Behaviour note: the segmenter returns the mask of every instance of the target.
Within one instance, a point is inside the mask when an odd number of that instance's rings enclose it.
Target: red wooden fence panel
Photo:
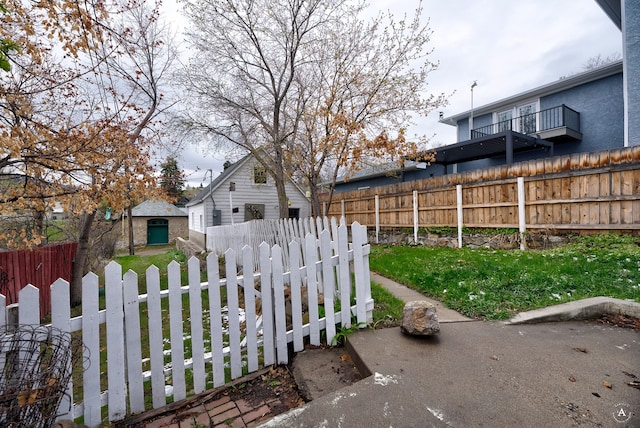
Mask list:
[[[17,303],[18,293],[28,283],[40,289],[40,318],[47,316],[50,312],[50,285],[59,278],[70,281],[72,273],[73,262],[77,249],[77,243],[66,243],[36,248],[29,250],[21,250],[6,252],[0,252],[0,294],[7,296],[7,303]]]

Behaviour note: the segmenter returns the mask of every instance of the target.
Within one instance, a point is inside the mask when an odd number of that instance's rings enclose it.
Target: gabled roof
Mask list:
[[[143,202],[132,209],[132,217],[185,217],[189,215],[184,211],[174,205],[162,200],[151,199]]]
[[[508,97],[480,107],[474,108],[473,113],[475,117],[501,110],[522,102],[552,94],[594,81],[620,73],[623,71],[622,61],[620,60],[596,69],[583,72],[566,78],[560,79],[548,84]],[[456,115],[443,118],[439,122],[454,126],[457,126],[457,121],[470,117],[471,110]]]
[[[220,175],[213,180],[206,186],[188,202],[185,206],[187,207],[192,206],[202,201],[206,198],[214,191],[223,184],[226,179],[233,174],[233,172],[239,169],[241,165],[245,163],[253,154],[249,153],[222,171]]]

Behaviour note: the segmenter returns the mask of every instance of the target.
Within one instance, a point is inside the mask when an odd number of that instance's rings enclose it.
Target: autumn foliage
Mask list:
[[[135,104],[130,94],[104,71],[103,54],[117,55],[117,45],[107,28],[108,10],[103,2],[63,0],[45,0],[37,2],[14,0],[3,3],[7,10],[0,31],[0,39],[14,41],[21,49],[6,54],[12,66],[9,72],[0,72],[0,219],[4,226],[0,232],[0,242],[9,247],[21,247],[40,244],[42,237],[42,219],[45,212],[57,205],[74,215],[95,213],[99,206],[109,206],[114,211],[120,211],[133,200],[139,200],[154,189],[146,141],[142,137],[132,138],[132,134],[146,111]],[[18,220],[25,218],[36,219],[30,222]]]

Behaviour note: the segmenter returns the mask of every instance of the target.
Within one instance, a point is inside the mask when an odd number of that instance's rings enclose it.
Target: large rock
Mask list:
[[[409,335],[430,336],[439,334],[440,328],[435,306],[427,301],[414,301],[405,303],[401,327],[401,332]]]

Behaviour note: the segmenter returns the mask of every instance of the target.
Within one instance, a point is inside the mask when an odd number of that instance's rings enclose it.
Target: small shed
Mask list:
[[[179,237],[188,237],[188,214],[183,210],[168,202],[154,199],[145,201],[132,209],[134,244],[135,246],[156,245],[164,245],[173,242]],[[128,234],[127,223],[125,220],[125,237]]]

